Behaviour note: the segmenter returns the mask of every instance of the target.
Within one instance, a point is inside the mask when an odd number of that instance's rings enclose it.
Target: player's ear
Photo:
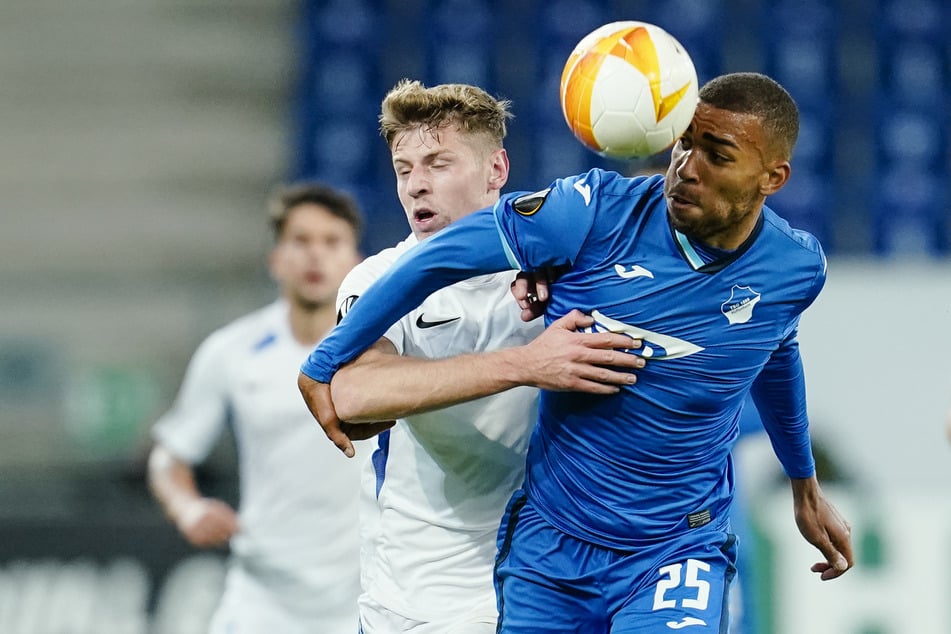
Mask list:
[[[501,190],[507,182],[509,171],[509,160],[505,149],[500,148],[492,151],[490,158],[488,186],[490,190]]]
[[[791,167],[789,161],[777,161],[769,166],[761,181],[760,192],[763,196],[768,196],[775,193],[785,185],[788,180],[791,173]]]

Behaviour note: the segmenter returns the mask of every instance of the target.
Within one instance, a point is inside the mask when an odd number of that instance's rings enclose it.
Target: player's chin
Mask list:
[[[413,228],[414,233],[419,240],[424,239],[440,231],[450,224],[447,220],[440,216],[434,215],[414,219]]]
[[[692,235],[696,232],[697,224],[697,219],[694,214],[690,213],[692,210],[685,209],[668,206],[668,213],[671,226],[676,230],[686,235]]]
[[[316,310],[333,302],[335,298],[335,291],[323,284],[298,289],[293,295],[298,306],[306,310]]]

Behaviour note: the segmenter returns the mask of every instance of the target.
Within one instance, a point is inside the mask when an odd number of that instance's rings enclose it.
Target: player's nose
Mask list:
[[[676,160],[676,175],[683,180],[696,180],[697,176],[697,168],[698,154],[694,147],[681,153]]]
[[[424,169],[416,167],[414,167],[407,176],[407,191],[411,197],[417,197],[431,190],[429,180]]]

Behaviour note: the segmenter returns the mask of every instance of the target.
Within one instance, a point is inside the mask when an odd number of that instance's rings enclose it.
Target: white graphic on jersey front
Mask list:
[[[752,317],[754,307],[760,300],[761,294],[753,290],[748,286],[733,285],[730,297],[721,306],[721,311],[727,319],[730,325],[747,323]]]
[[[706,622],[701,619],[693,617],[684,617],[680,622],[670,621],[666,623],[667,627],[676,630],[695,625],[701,625],[705,626]]]
[[[643,341],[642,349],[633,352],[647,358],[658,359],[674,359],[688,356],[704,350],[704,348],[684,340],[654,332],[609,318],[596,309],[590,315],[596,320],[593,326],[583,329],[586,332],[611,332],[625,334]]]
[[[654,277],[653,273],[649,270],[639,265],[632,265],[629,269],[620,264],[616,264],[614,268],[616,273],[622,278],[627,279],[641,277],[645,277],[653,279]]]

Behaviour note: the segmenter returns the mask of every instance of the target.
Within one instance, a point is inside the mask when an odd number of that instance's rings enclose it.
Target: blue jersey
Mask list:
[[[543,392],[538,422],[529,448],[525,488],[539,514],[557,528],[580,539],[613,548],[634,549],[726,517],[733,494],[731,451],[742,406],[751,390],[777,454],[791,478],[814,475],[805,404],[804,377],[795,336],[800,313],[816,298],[825,281],[825,260],[817,240],[796,230],[766,207],[752,236],[735,252],[708,263],[686,237],[673,230],[668,221],[661,177],[624,178],[612,172],[596,171],[556,181],[549,189],[533,194],[506,194],[494,208],[462,219],[409,252],[372,296],[367,292],[345,321],[311,356],[302,368],[306,374],[326,382],[338,366],[377,339],[377,330],[415,306],[432,290],[461,277],[509,267],[530,271],[547,266],[568,266],[552,288],[545,320],[549,322],[576,308],[596,318],[595,329],[626,332],[645,341],[640,353],[650,358],[635,384],[610,397],[559,392]]]

